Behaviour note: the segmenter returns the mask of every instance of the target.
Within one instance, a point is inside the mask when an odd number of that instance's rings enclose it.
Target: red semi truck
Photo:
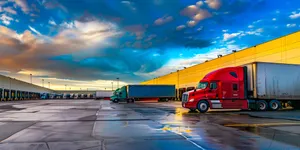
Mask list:
[[[208,111],[208,109],[227,109],[258,110],[262,111],[269,110],[277,110],[284,107],[288,104],[297,109],[300,107],[300,65],[254,62],[255,63],[247,64],[242,66],[222,68],[208,73],[199,83],[196,89],[191,91],[185,92],[182,97],[182,106],[193,111],[198,110],[203,113]]]

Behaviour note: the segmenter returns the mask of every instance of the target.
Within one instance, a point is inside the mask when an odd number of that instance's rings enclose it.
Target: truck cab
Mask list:
[[[127,94],[127,86],[123,86],[123,87],[116,89],[111,97],[111,101],[115,103],[117,103],[121,101],[127,101],[128,103]]]
[[[244,67],[227,67],[229,68],[224,68],[211,72],[204,77],[198,84],[197,88],[193,90],[183,93],[182,98],[182,105],[184,108],[188,108],[193,111],[197,109],[201,112],[206,112],[209,108],[216,109],[221,109],[219,108],[228,109],[248,109],[248,104],[245,96],[244,85],[245,87],[244,78]]]
[[[117,89],[112,93],[114,94],[110,97],[110,101],[115,102],[118,97],[118,95],[117,97],[119,89]]]
[[[40,98],[46,100],[44,99],[49,99],[49,94],[47,93],[42,93]]]

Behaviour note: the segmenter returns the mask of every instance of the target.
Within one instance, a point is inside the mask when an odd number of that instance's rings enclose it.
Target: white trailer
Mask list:
[[[113,95],[113,91],[96,91],[96,94],[95,99],[102,99],[109,98]]]

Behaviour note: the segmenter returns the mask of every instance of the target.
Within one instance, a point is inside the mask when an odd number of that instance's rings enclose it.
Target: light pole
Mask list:
[[[65,91],[67,87],[67,86],[65,83]]]
[[[11,101],[11,93],[12,95],[11,88],[11,78],[9,76],[10,89],[9,94],[9,98]]]
[[[50,90],[50,82],[48,82],[48,87]]]
[[[113,90],[113,82],[111,82],[112,86],[112,92]]]
[[[44,88],[44,79],[42,79],[42,85]]]
[[[32,85],[32,74],[30,74],[30,81]]]
[[[119,88],[119,78],[115,78],[117,79],[117,88]]]

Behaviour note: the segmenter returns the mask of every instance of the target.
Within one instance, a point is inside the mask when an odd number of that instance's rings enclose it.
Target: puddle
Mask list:
[[[234,128],[239,130],[244,131],[255,134],[268,139],[284,143],[299,147],[300,149],[300,134],[298,134],[290,132],[273,129],[269,127],[265,127],[247,126],[238,126],[234,124],[224,124],[223,126]]]

